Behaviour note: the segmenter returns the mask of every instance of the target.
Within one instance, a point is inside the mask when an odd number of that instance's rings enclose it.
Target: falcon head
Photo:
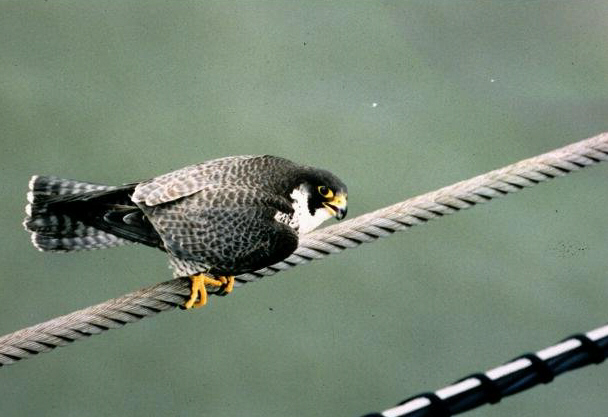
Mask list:
[[[293,191],[290,196],[293,202],[294,214],[294,218],[298,226],[298,230],[301,235],[314,229],[324,221],[334,217],[339,220],[343,219],[347,213],[347,187],[340,179],[328,171],[314,168],[308,171],[300,180],[299,184]]]

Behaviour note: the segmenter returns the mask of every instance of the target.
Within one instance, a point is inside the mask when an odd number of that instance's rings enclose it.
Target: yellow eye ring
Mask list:
[[[333,191],[326,186],[318,186],[318,192],[325,198],[332,198],[334,195]]]

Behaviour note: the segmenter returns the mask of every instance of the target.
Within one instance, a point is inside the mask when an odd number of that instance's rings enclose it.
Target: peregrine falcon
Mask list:
[[[116,186],[102,185],[47,176],[35,176],[30,180],[24,225],[35,247],[42,251],[64,252],[106,248],[134,242],[157,248],[167,253],[175,277],[190,277],[192,293],[183,308],[200,307],[207,302],[207,287],[216,287],[219,293],[226,294],[233,290],[234,276],[267,267],[288,257],[298,247],[298,236],[309,232],[331,217],[343,219],[347,212],[347,186],[329,171],[297,164],[281,157],[264,155],[225,157],[186,167],[142,182]]]

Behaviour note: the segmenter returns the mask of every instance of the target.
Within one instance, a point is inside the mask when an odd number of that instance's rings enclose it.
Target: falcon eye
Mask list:
[[[334,197],[333,196],[333,194],[332,190],[325,186],[320,186],[318,187],[318,191],[323,197],[328,198]]]

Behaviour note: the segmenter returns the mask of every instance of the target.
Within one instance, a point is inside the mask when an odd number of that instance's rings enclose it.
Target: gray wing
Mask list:
[[[234,185],[251,188],[261,188],[268,192],[277,191],[272,189],[273,183],[267,179],[269,171],[279,178],[285,173],[297,167],[294,163],[282,158],[266,155],[262,156],[234,156],[217,159],[190,166],[168,173],[138,184],[132,196],[132,201],[140,205],[153,206],[186,197],[203,190],[206,186],[215,185]]]
[[[273,195],[244,187],[207,185],[199,192],[171,203],[142,208],[163,240],[167,251],[173,257],[206,265],[210,273],[222,275],[236,275],[268,266],[284,259],[296,249],[299,238],[293,229],[273,219],[285,202]]]

